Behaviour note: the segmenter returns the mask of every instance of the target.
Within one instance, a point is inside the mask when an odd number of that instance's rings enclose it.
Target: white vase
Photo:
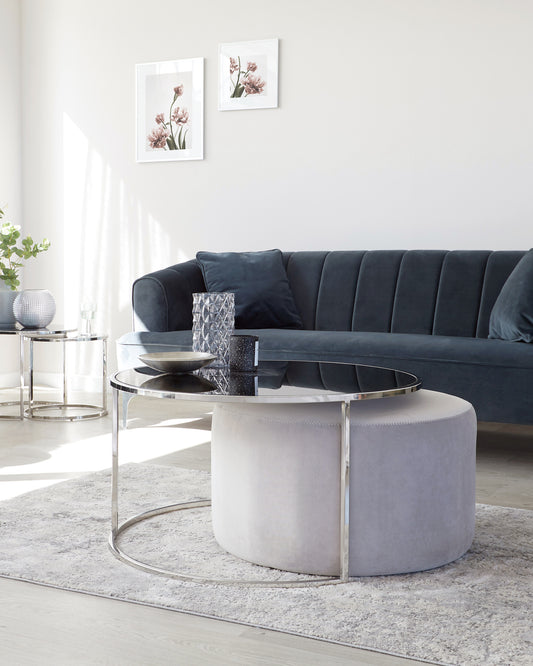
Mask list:
[[[46,327],[52,320],[55,315],[56,309],[55,301],[51,293],[45,289],[29,289],[21,292],[16,298],[13,304],[13,311],[15,318],[23,327],[36,329]]]
[[[0,280],[0,327],[9,328],[13,328],[16,322],[13,311],[13,307],[14,301],[20,292],[16,291],[13,291],[6,286],[3,280]]]

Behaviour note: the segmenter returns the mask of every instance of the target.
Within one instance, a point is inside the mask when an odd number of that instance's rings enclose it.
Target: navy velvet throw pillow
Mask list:
[[[505,282],[492,310],[489,325],[489,338],[494,338],[515,341],[533,342],[533,250],[529,250],[518,263]]]
[[[302,322],[294,301],[282,259],[281,250],[270,250],[259,252],[230,252],[224,253],[198,252],[196,258],[201,268],[207,290],[215,292],[235,292],[235,323],[237,328],[302,328]]]

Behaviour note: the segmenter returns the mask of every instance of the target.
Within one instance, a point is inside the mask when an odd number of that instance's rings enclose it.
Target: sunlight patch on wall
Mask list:
[[[91,140],[68,114],[63,113],[63,184],[64,284],[63,291],[65,324],[76,326],[80,323],[80,306],[82,299],[88,298],[96,303],[95,329],[109,333],[111,352],[115,339],[131,328],[131,290],[133,281],[142,274],[179,262],[185,254],[171,247],[170,238],[163,225],[143,204],[137,193],[128,185],[127,174],[119,174],[102,151],[96,148]],[[88,360],[85,368],[83,357],[78,363],[78,372],[90,372],[92,363]],[[114,361],[114,353],[110,353],[110,360]]]
[[[63,152],[64,172],[63,177],[64,207],[64,226],[63,230],[64,240],[64,256],[63,260],[64,284],[64,302],[65,322],[70,324],[78,322],[79,299],[81,278],[79,268],[79,250],[81,246],[81,226],[78,222],[83,216],[85,192],[85,174],[89,151],[88,140],[68,116],[64,113],[63,124]]]

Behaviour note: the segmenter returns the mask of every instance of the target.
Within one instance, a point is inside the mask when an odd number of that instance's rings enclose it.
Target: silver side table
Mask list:
[[[28,401],[24,414],[25,418],[55,421],[75,421],[101,417],[107,414],[107,342],[108,336],[103,334],[93,334],[83,335],[76,331],[55,330],[45,331],[34,331],[25,329],[21,331],[23,341],[20,345],[22,349],[24,339],[29,340],[29,374]],[[101,344],[101,365],[102,371],[101,404],[70,403],[68,399],[68,376],[66,358],[66,344],[73,344],[96,343]],[[62,402],[50,402],[34,401],[34,343],[59,343],[62,347]],[[54,411],[54,414],[47,414],[46,411]]]
[[[13,419],[22,420],[25,416],[25,409],[26,405],[25,396],[25,391],[27,387],[25,384],[25,349],[26,333],[37,334],[44,336],[64,336],[77,329],[68,329],[58,325],[40,329],[26,329],[16,323],[13,325],[4,325],[0,326],[0,335],[15,335],[19,337],[19,400],[6,402],[0,402],[0,407],[5,407],[19,405],[19,415],[0,415],[0,419]],[[38,404],[47,404],[39,402]]]

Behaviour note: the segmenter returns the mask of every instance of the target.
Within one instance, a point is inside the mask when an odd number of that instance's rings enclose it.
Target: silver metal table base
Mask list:
[[[92,335],[88,336],[76,334],[71,336],[63,335],[56,335],[44,336],[37,333],[27,332],[23,337],[29,338],[30,346],[29,377],[29,389],[28,404],[23,416],[30,419],[54,421],[77,421],[98,418],[107,414],[107,335]],[[82,403],[69,403],[68,398],[66,359],[66,343],[81,343],[99,341],[102,346],[102,374],[101,379],[102,405],[97,405]],[[62,344],[62,377],[63,381],[61,401],[34,401],[34,352],[33,348],[34,342],[58,342]],[[74,409],[85,413],[71,414],[67,413]],[[61,414],[46,414],[45,411],[55,411]]]
[[[43,404],[43,402],[33,402],[32,407],[25,410],[25,416],[34,420],[67,421],[75,421],[99,418],[108,414],[106,406],[94,405],[85,403],[81,404],[49,402]],[[64,411],[65,413],[61,415],[54,414],[48,415],[42,412],[47,410],[53,410]],[[67,411],[72,409],[81,410],[88,410],[83,414],[68,414]]]
[[[24,417],[24,406],[22,409],[22,415],[18,414],[17,415],[13,414],[1,414],[0,419],[5,420],[22,420]],[[6,407],[21,406],[21,400],[17,400],[15,401],[8,401],[0,402],[0,409]]]
[[[0,420],[21,420],[25,418],[55,421],[75,421],[101,417],[107,414],[107,335],[99,335],[95,334],[85,335],[78,334],[75,330],[58,326],[41,329],[28,329],[17,326],[9,327],[0,326],[0,335],[18,335],[19,342],[19,400],[0,402],[0,408],[18,406],[18,415],[10,414],[0,414]],[[67,395],[67,381],[65,344],[72,342],[87,342],[90,341],[102,341],[102,405],[82,404],[73,404],[68,402]],[[62,342],[62,377],[63,381],[62,394],[62,401],[34,400],[34,367],[33,346],[34,342]],[[29,371],[29,384],[25,386],[25,343],[28,339],[30,348]],[[59,415],[45,414],[44,411],[58,410],[63,413]],[[84,413],[73,415],[68,413],[72,408]],[[24,399],[26,388],[28,392],[28,400]]]
[[[207,584],[218,584],[240,586],[285,587],[303,587],[345,583],[349,581],[349,535],[350,453],[350,401],[341,402],[342,415],[341,430],[341,461],[340,476],[341,484],[340,521],[340,576],[314,576],[291,581],[278,581],[207,578],[161,568],[135,559],[123,551],[118,544],[119,536],[133,526],[149,518],[175,511],[179,511],[202,507],[209,507],[212,501],[204,499],[173,504],[154,508],[134,516],[119,525],[119,505],[118,501],[119,475],[119,389],[113,387],[112,463],[112,501],[111,530],[109,538],[109,546],[112,553],[121,561],[144,571],[183,581]]]

